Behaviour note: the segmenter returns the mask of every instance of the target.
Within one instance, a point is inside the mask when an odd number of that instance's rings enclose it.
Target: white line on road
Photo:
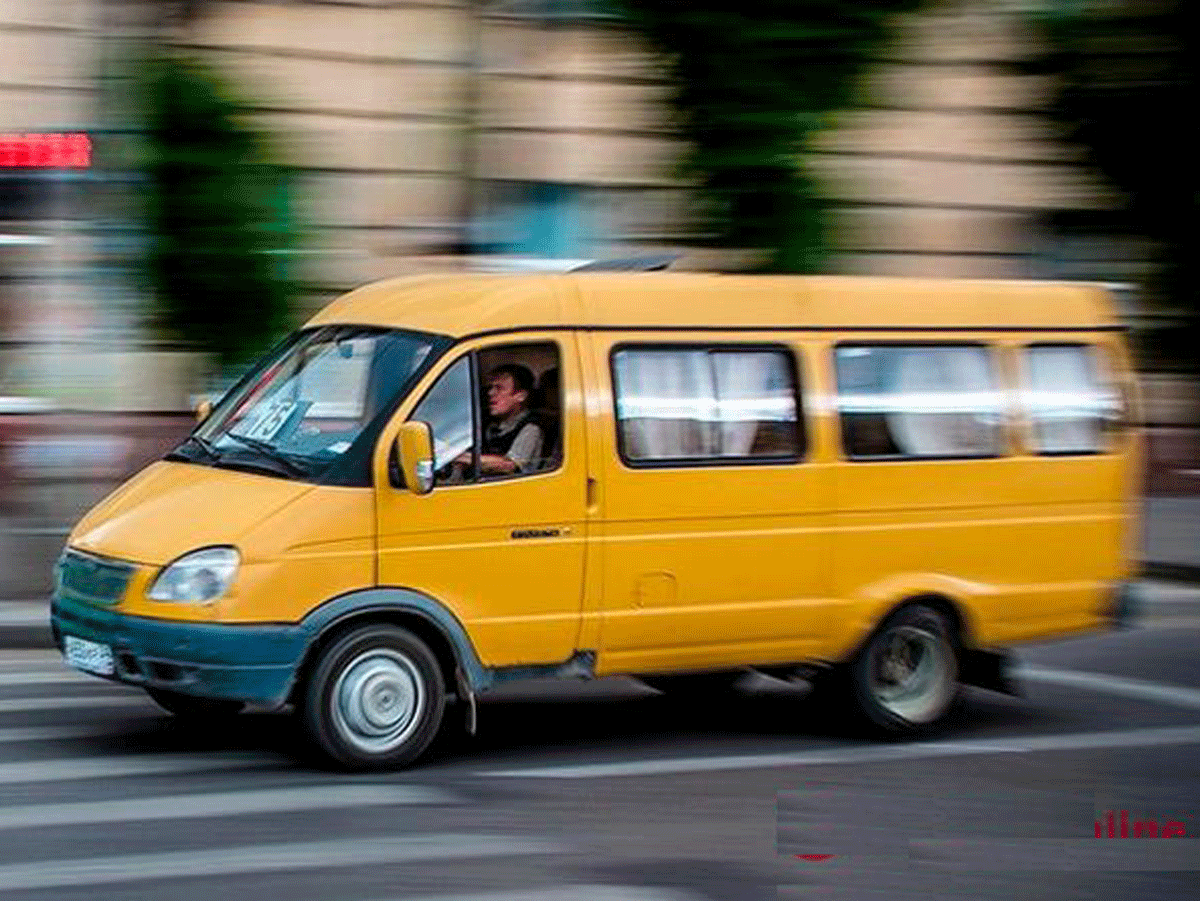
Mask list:
[[[126,706],[149,707],[157,709],[144,693],[122,690],[120,694],[110,692],[106,693],[98,691],[84,695],[68,697],[21,698],[0,700],[0,713],[33,712],[49,710],[76,709],[90,711],[102,710],[106,708]]]
[[[21,659],[8,659],[0,660],[0,672],[11,675],[20,672],[60,672],[66,671],[75,672],[77,671],[68,669],[61,659],[48,659],[40,656]]]
[[[1129,730],[969,741],[923,742],[862,748],[835,747],[812,751],[750,755],[737,755],[573,765],[480,772],[479,776],[518,778],[581,779],[795,766],[836,765],[884,762],[923,758],[980,754],[1019,753],[1097,748],[1185,744],[1200,744],[1200,727]]]
[[[87,725],[45,726],[14,727],[0,728],[0,744],[28,742],[57,741],[84,738],[110,739],[119,734],[111,727],[118,724],[104,724]],[[151,722],[148,718],[143,720],[143,725]]]
[[[0,763],[0,784],[49,782],[77,779],[99,779],[138,775],[181,773],[250,768],[278,767],[282,760],[267,754],[238,754],[180,755],[169,753],[152,754],[102,756],[79,758],[32,760]],[[0,879],[0,888],[5,884]]]
[[[0,891],[31,890],[185,877],[220,876],[278,871],[291,873],[298,870],[370,865],[386,865],[431,860],[445,860],[561,853],[563,847],[547,843],[489,835],[453,834],[360,837],[347,840],[273,844],[63,860],[45,860],[0,866]]]
[[[911,838],[902,864],[915,871],[974,873],[1026,873],[1081,872],[1110,874],[1120,872],[1181,873],[1200,869],[1200,841],[1194,838],[1144,839],[1120,841],[1100,840],[1093,838],[981,838],[958,836],[951,838]],[[841,867],[853,867],[857,861],[851,856],[839,859]]]
[[[99,678],[64,668],[57,672],[49,671],[37,672],[33,671],[23,672],[0,672],[0,686],[25,686],[63,684],[99,684]]]
[[[40,804],[0,807],[0,830],[46,826],[109,824],[140,820],[174,820],[204,817],[222,817],[262,813],[308,811],[325,809],[381,806],[455,803],[458,799],[450,793],[432,786],[386,785],[336,785],[200,794],[194,794],[85,802]]]
[[[922,742],[904,745],[869,748],[831,749],[792,753],[689,758],[564,766],[498,771],[483,775],[510,777],[579,779],[725,770],[762,767],[879,762],[937,756],[1091,749],[1199,743],[1200,727],[1142,729],[970,741]],[[1021,666],[1017,673],[1019,677],[1031,681],[1109,693],[1145,701],[1200,710],[1200,690],[1122,677],[1033,666]]]
[[[1034,666],[1020,666],[1015,673],[1019,679],[1114,694],[1146,701],[1193,709],[1200,709],[1200,690],[1191,688],[1103,674],[1054,669]]]
[[[604,885],[583,885],[573,884],[542,888],[533,888],[508,891],[462,894],[450,896],[442,895],[417,898],[394,899],[394,901],[699,901],[700,897],[694,893],[673,889]]]

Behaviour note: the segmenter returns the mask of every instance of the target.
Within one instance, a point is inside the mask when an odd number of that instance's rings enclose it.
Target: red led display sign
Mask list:
[[[0,134],[0,168],[67,169],[90,169],[92,146],[90,137],[83,133],[32,133],[28,134]]]

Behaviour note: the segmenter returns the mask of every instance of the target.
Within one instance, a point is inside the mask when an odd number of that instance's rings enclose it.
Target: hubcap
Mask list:
[[[403,744],[417,728],[426,703],[421,676],[413,662],[399,651],[378,648],[364,652],[352,660],[338,678],[331,696],[334,724],[345,739],[361,750],[373,753],[385,753]]]
[[[942,638],[935,633],[912,626],[900,626],[889,632],[874,661],[872,688],[877,701],[891,714],[907,722],[917,724],[933,721],[949,701],[956,676],[952,652]]]

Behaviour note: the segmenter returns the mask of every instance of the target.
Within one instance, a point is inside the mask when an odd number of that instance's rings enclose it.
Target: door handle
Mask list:
[[[586,495],[585,500],[586,506],[589,511],[595,511],[597,504],[598,485],[596,479],[588,477],[586,481]]]

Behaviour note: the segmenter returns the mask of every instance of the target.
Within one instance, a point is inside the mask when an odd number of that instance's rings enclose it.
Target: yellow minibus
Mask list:
[[[210,410],[187,439],[98,504],[74,527],[57,567],[51,627],[68,664],[98,676],[143,687],[164,708],[183,717],[235,713],[245,705],[292,710],[328,757],[346,768],[389,768],[413,762],[429,745],[452,703],[473,729],[477,696],[519,678],[633,676],[660,690],[719,691],[747,672],[803,677],[884,734],[923,732],[942,722],[963,683],[1006,689],[1006,652],[1015,644],[1113,627],[1128,616],[1140,464],[1134,377],[1120,322],[1104,288],[1065,283],[591,272],[547,275],[443,275],[386,280],[343,295],[269,353]]]

